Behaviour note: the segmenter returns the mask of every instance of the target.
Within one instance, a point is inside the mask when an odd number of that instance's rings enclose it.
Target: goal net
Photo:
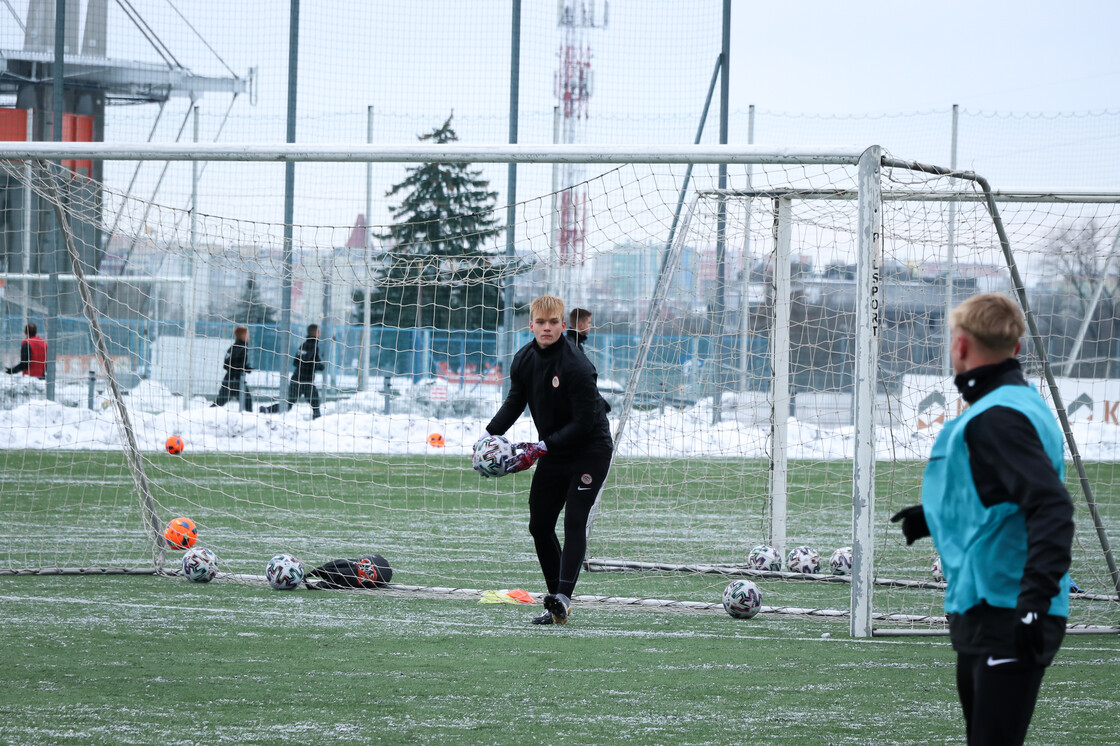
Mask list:
[[[396,588],[470,592],[493,589],[544,590],[527,528],[529,473],[484,481],[470,467],[470,448],[502,401],[504,375],[514,351],[529,341],[527,304],[547,292],[594,314],[585,352],[596,367],[618,448],[591,525],[588,558],[576,593],[595,600],[717,608],[729,579],[748,576],[762,588],[764,610],[849,619],[854,631],[941,628],[943,588],[930,571],[936,557],[928,541],[907,548],[889,515],[918,501],[924,461],[941,424],[962,409],[946,360],[946,310],[977,291],[1017,293],[991,210],[976,182],[879,160],[860,171],[858,154],[768,154],[688,167],[679,153],[606,164],[587,157],[586,181],[558,189],[548,154],[517,166],[522,197],[508,214],[495,189],[508,166],[492,154],[472,164],[434,152],[427,162],[365,163],[297,163],[312,202],[333,193],[359,220],[294,223],[255,221],[254,185],[276,179],[275,163],[221,163],[221,178],[200,175],[201,161],[178,163],[181,201],[140,199],[120,179],[94,183],[77,170],[5,160],[4,331],[0,353],[14,366],[27,322],[35,323],[48,343],[47,377],[4,376],[0,388],[4,499],[0,503],[0,572],[177,572],[181,553],[167,548],[161,530],[170,519],[188,516],[219,560],[218,582],[259,582],[271,556],[290,552],[309,569],[333,559],[379,553],[391,562]],[[1049,401],[1060,391],[1093,502],[1084,492],[1070,451],[1069,484],[1077,509],[1072,623],[1101,627],[1116,623],[1116,578],[1101,541],[1120,527],[1115,481],[1120,392],[1117,276],[1120,211],[1110,195],[1000,195],[997,205],[1039,334],[1024,345],[1025,370]],[[238,327],[248,330],[245,385],[223,390],[224,363]],[[319,327],[314,388],[290,384],[310,324]],[[820,573],[790,573],[786,554],[806,545],[819,555]],[[776,573],[747,565],[757,545],[771,545],[784,560]],[[855,574],[832,574],[829,559],[840,547],[853,547]],[[539,439],[526,413],[508,435],[514,442]],[[470,186],[450,196],[433,191],[442,180]],[[167,453],[171,436],[182,438],[182,454]],[[362,196],[362,176],[380,186]]]

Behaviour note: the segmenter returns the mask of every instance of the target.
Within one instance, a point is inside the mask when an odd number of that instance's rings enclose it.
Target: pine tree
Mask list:
[[[262,301],[256,284],[255,275],[249,274],[246,282],[244,294],[237,305],[233,315],[233,321],[238,324],[261,324],[272,325],[277,324],[276,309],[266,304]]]
[[[423,326],[444,329],[496,329],[502,315],[501,264],[495,248],[487,248],[500,230],[495,208],[497,196],[479,170],[472,170],[469,163],[426,163],[407,169],[406,179],[390,188],[385,196],[401,198],[400,204],[391,208],[395,222],[381,238],[392,245],[371,296],[371,323],[405,328]],[[451,125],[453,113],[439,128],[418,138],[440,144],[457,141],[458,137]],[[355,293],[355,319],[362,316],[361,299]]]

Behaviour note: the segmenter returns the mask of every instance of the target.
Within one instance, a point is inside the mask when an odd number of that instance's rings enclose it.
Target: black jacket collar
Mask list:
[[[971,404],[999,386],[1008,385],[1028,385],[1022,373],[1019,361],[1015,358],[1009,358],[999,363],[977,367],[956,376],[954,382],[966,402]]]

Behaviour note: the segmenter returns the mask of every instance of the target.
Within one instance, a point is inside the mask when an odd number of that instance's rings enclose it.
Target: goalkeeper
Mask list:
[[[970,408],[945,424],[933,446],[923,480],[922,504],[904,509],[891,519],[899,522],[908,544],[930,534],[940,554],[947,585],[945,596],[951,642],[957,653],[956,681],[969,744],[1023,744],[1045,670],[1055,656],[1063,638],[1069,610],[1069,574],[1074,526],[1072,501],[1063,484],[1064,467],[1063,437],[1052,414],[1036,390],[1027,384],[1016,357],[1025,328],[1020,310],[1007,296],[984,293],[968,299],[950,313],[950,356],[956,376],[955,383]]]
[[[528,405],[540,442],[515,444],[514,454],[505,463],[506,474],[522,471],[537,463],[529,494],[529,528],[548,591],[543,603],[547,612],[531,620],[538,625],[567,623],[571,600],[585,554],[588,517],[610,466],[613,444],[606,415],[606,403],[598,392],[595,368],[565,335],[564,301],[552,296],[541,296],[530,305],[532,340],[516,353],[511,364],[509,391],[503,404],[486,429],[489,435],[504,435]],[[564,544],[557,537],[556,526],[562,510],[564,514]]]

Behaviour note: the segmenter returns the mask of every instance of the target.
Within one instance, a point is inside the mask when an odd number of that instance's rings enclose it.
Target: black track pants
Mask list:
[[[1022,663],[1014,659],[988,655],[958,653],[957,688],[963,711],[970,746],[982,746],[990,744],[1010,745],[1023,743],[1031,719],[1046,666]]]
[[[530,512],[529,528],[549,593],[562,593],[571,597],[575,587],[586,551],[586,534],[587,520],[609,468],[610,456],[609,450],[606,454],[561,461],[547,455],[537,463],[530,490],[529,502]],[[555,530],[561,510],[564,510],[564,544],[560,542]]]

